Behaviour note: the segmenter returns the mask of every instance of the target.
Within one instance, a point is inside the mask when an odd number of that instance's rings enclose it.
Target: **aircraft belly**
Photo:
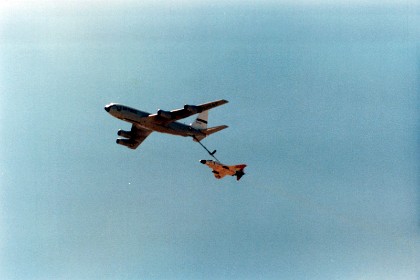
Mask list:
[[[166,124],[159,123],[154,121],[147,117],[150,114],[140,111],[136,114],[124,111],[122,112],[115,112],[114,116],[118,118],[128,122],[133,123],[145,129],[163,133],[187,137],[188,136],[195,136],[199,137],[202,133],[199,130],[193,129],[189,126],[178,122],[173,122]]]
[[[175,123],[171,123],[167,125],[163,125],[155,123],[144,122],[139,124],[148,129],[159,132],[169,134],[181,136],[189,136],[191,135],[189,131],[186,126],[182,125],[179,125]]]

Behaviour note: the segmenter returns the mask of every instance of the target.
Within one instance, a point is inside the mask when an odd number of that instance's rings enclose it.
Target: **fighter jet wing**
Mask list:
[[[221,173],[214,171],[213,172],[213,173],[215,177],[215,178],[220,179],[226,176],[226,173]]]
[[[183,119],[198,113],[209,110],[218,106],[228,103],[228,100],[218,100],[216,101],[210,102],[198,105],[185,105],[183,109],[179,109],[168,111],[158,110],[157,114],[149,115],[148,119],[149,118],[153,118],[153,121],[160,123],[168,123]]]
[[[153,132],[150,130],[148,130],[140,127],[135,124],[133,124],[131,130],[131,132],[132,138],[128,139],[132,142],[130,146],[131,149],[135,149]]]
[[[212,172],[217,179],[220,179],[226,176],[227,175],[231,175],[235,173],[235,170],[231,170],[235,167],[229,166],[227,166],[220,163],[216,163],[216,164],[212,166],[208,166],[214,170]]]

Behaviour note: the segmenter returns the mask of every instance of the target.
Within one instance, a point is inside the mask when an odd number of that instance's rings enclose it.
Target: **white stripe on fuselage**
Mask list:
[[[130,107],[118,104],[110,104],[110,109],[109,113],[115,117],[122,120],[139,125],[144,128],[149,130],[175,135],[184,136],[184,137],[196,135],[196,136],[201,135],[203,133],[189,126],[175,121],[168,124],[161,124],[154,122],[149,116],[152,114],[145,112],[141,111]]]

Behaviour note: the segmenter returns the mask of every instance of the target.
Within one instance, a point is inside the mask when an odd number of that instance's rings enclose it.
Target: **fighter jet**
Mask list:
[[[206,165],[212,169],[212,172],[217,179],[220,179],[227,175],[235,176],[237,177],[237,181],[239,181],[242,176],[245,175],[244,170],[244,169],[247,165],[246,164],[234,165],[231,166],[225,165],[219,162],[211,160],[200,160],[201,163]]]
[[[113,103],[106,105],[104,109],[113,116],[119,119],[132,123],[131,131],[119,130],[117,134],[123,138],[117,138],[116,143],[127,147],[131,149],[136,149],[153,131],[187,137],[193,137],[194,141],[200,141],[209,135],[229,127],[225,125],[207,128],[208,118],[208,110],[227,103],[227,100],[217,100],[217,101],[196,105],[185,105],[184,108],[170,111],[158,110],[156,114],[152,114],[135,109],[124,105]],[[189,125],[183,124],[176,121],[193,115],[198,113],[198,116],[194,122]]]

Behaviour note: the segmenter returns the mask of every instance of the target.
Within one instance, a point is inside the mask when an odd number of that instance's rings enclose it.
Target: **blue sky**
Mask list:
[[[307,1],[294,5],[289,2],[176,2],[165,1],[153,2],[49,2],[30,1],[2,4],[0,15],[0,135],[0,275],[2,279],[419,279],[419,163],[418,136],[419,104],[419,6],[414,2],[378,4],[356,2],[336,3]],[[218,149],[218,159],[228,164],[247,163],[247,174],[239,183],[233,178],[218,180],[198,160],[209,157],[205,151],[190,139],[154,133],[135,152],[115,143],[117,129],[128,129],[130,125],[113,118],[102,109],[106,103],[117,102],[146,111],[169,110],[223,98],[231,102],[210,112],[210,125],[228,124],[229,128],[202,141],[211,149]]]

